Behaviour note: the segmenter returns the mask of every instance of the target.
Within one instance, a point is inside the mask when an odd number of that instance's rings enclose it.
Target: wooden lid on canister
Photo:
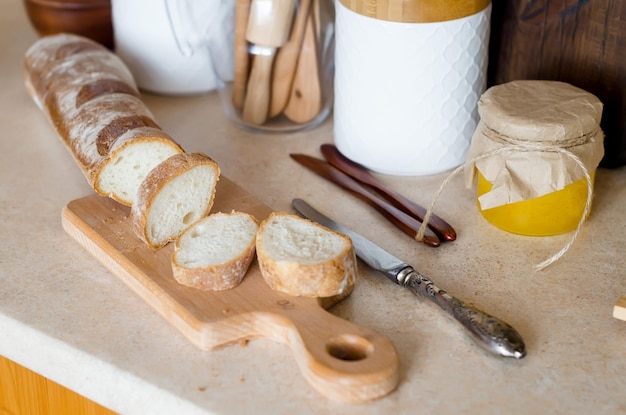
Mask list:
[[[490,0],[339,0],[345,7],[361,15],[387,21],[409,23],[427,23],[447,21],[466,17],[477,13],[488,7],[491,2]]]

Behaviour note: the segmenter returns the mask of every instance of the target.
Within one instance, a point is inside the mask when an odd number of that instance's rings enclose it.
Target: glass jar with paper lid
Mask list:
[[[490,88],[481,97],[478,104],[480,120],[473,137],[465,169],[466,186],[470,187],[476,182],[477,205],[482,215],[495,226],[512,233],[535,236],[556,235],[576,230],[586,219],[590,212],[595,172],[604,154],[603,142],[604,134],[600,127],[603,105],[593,94],[564,82],[530,80],[510,82]]]

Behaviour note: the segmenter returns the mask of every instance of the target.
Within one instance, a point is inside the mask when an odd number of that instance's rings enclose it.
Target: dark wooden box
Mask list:
[[[605,134],[605,156],[601,165],[605,167],[616,167],[626,164],[626,0],[493,0],[492,33],[490,46],[489,85],[498,84],[518,79],[536,79],[565,81],[595,94],[605,105],[601,124]]]

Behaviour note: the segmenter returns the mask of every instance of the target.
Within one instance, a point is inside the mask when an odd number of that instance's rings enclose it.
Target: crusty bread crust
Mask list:
[[[220,291],[234,288],[240,284],[245,276],[255,256],[255,238],[251,238],[250,244],[237,256],[232,258],[224,263],[204,266],[190,267],[180,264],[177,258],[177,254],[180,248],[180,241],[197,226],[204,220],[211,220],[210,216],[195,223],[189,227],[177,238],[175,252],[172,257],[172,270],[174,278],[181,284],[186,286],[203,290]],[[247,215],[258,227],[258,223],[252,215],[238,212],[233,212],[231,214]],[[224,213],[217,213],[211,216],[227,215],[229,215]]]
[[[319,224],[300,217],[283,212],[273,212],[266,220],[261,223],[257,237],[257,244],[256,249],[259,266],[264,279],[271,288],[294,296],[321,297],[330,297],[339,296],[345,299],[353,290],[357,274],[356,256],[351,239],[347,236],[327,228]],[[268,252],[270,248],[264,238],[266,227],[273,221],[282,217],[289,217],[306,222],[324,232],[338,236],[346,241],[344,249],[333,257],[324,262],[306,264],[298,261],[277,260]]]
[[[113,151],[119,156],[132,143],[129,136],[142,141],[153,141],[161,146],[154,155],[146,155],[148,165],[141,166],[146,173],[167,156],[184,151],[181,147],[157,125],[153,116],[142,101],[131,73],[119,57],[94,41],[73,34],[60,34],[41,38],[33,44],[26,53],[24,63],[24,80],[29,94],[44,113],[72,155],[89,183],[96,192],[112,198],[125,205],[130,206],[134,197],[103,190],[99,183],[101,171],[110,163],[114,163]],[[143,134],[125,134],[136,128],[144,128]]]
[[[165,241],[155,241],[150,238],[149,231],[149,220],[150,212],[158,195],[172,180],[198,166],[207,164],[215,173],[215,179],[209,194],[208,202],[202,212],[194,212],[197,216],[196,220],[206,217],[212,207],[215,195],[215,189],[220,173],[220,168],[214,160],[202,153],[181,153],[173,156],[162,162],[149,172],[141,184],[131,208],[131,223],[135,234],[152,248],[157,249],[163,246],[168,242],[177,238],[184,229],[178,234],[170,235],[170,239]],[[197,189],[181,189],[180,193],[197,191]],[[176,203],[180,200],[173,200],[172,203]]]

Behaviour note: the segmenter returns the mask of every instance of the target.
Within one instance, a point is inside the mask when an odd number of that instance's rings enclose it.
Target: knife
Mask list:
[[[323,160],[303,154],[290,154],[290,157],[299,163],[317,174],[342,187],[372,206],[403,232],[415,239],[418,233],[422,223],[369,191],[354,179],[330,164]],[[422,242],[429,246],[434,247],[440,246],[440,239],[431,228],[426,227]]]
[[[511,326],[505,322],[457,299],[438,287],[428,278],[419,273],[410,265],[386,251],[364,237],[327,217],[316,210],[303,200],[294,198],[292,205],[297,212],[307,218],[331,229],[348,235],[352,240],[357,256],[372,268],[380,272],[397,284],[407,288],[414,294],[426,297],[434,302],[464,326],[475,342],[489,352],[500,356],[521,359],[526,355],[525,344],[520,334]]]

